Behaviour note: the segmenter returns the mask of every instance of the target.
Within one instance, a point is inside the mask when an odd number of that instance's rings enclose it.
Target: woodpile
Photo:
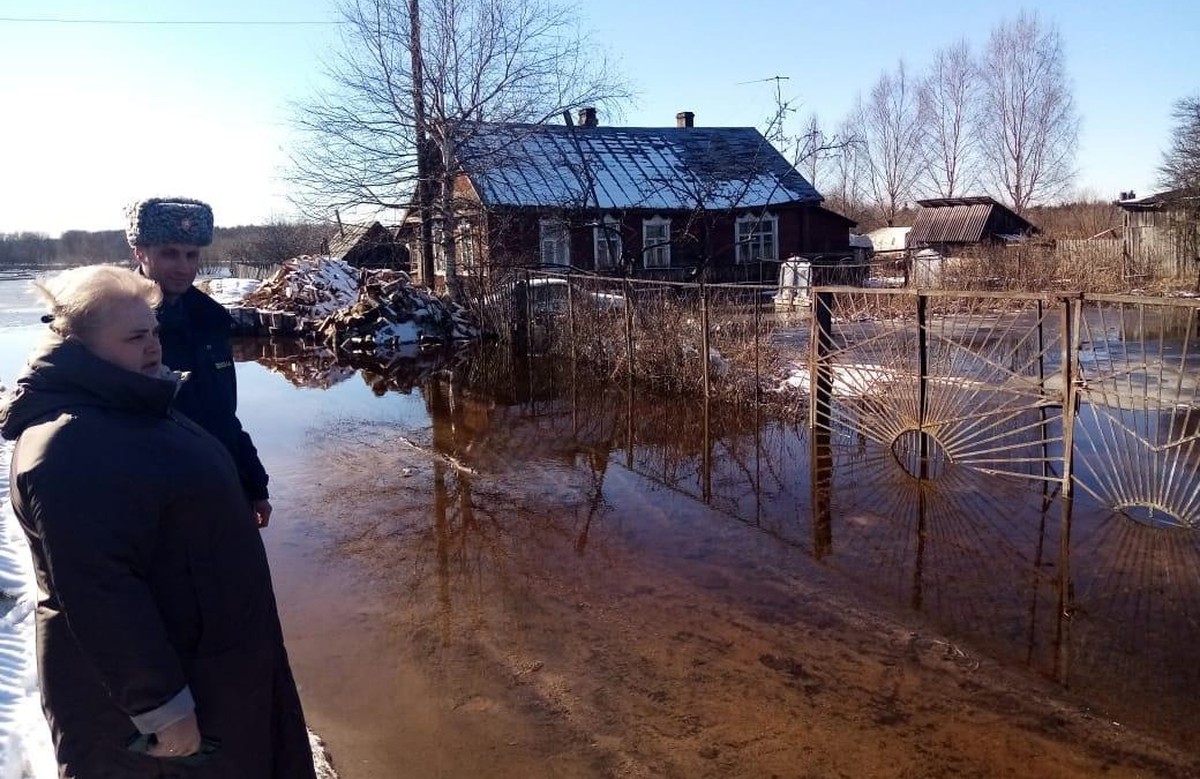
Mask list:
[[[390,349],[407,344],[443,343],[478,339],[481,330],[472,320],[470,313],[460,305],[445,301],[421,287],[414,286],[407,273],[391,270],[364,271],[357,298],[350,306],[334,312],[315,325],[315,331],[329,343],[347,351]]]
[[[257,309],[266,320],[271,314],[289,316],[297,329],[303,330],[320,320],[354,302],[359,288],[358,271],[343,261],[327,257],[304,255],[285,261],[277,271],[254,291],[242,298],[242,306]]]
[[[314,335],[337,348],[353,351],[392,349],[409,344],[446,343],[478,339],[481,331],[466,308],[439,298],[424,288],[413,285],[408,275],[402,271],[357,269],[340,260],[327,257],[301,256],[284,262],[276,273],[229,310],[241,329],[251,332],[266,327],[272,335],[295,334]]]

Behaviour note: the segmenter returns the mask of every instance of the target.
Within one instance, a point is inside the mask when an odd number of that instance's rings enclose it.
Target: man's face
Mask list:
[[[137,247],[134,253],[144,275],[158,284],[162,289],[166,300],[172,300],[184,294],[192,285],[199,271],[200,251],[199,247],[183,244],[165,244],[165,245]]]

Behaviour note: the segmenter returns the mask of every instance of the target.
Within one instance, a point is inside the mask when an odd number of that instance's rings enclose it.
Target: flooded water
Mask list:
[[[1195,776],[1200,743],[1189,720],[1200,685],[1200,552],[1195,531],[1150,526],[1103,507],[1085,490],[1068,502],[1043,482],[992,475],[946,461],[920,479],[894,451],[863,436],[811,436],[805,424],[757,411],[656,396],[587,376],[568,364],[522,359],[496,348],[357,364],[294,342],[245,341],[238,344],[241,415],[271,473],[275,513],[267,539],[295,670],[312,726],[326,738],[343,777],[761,777],[1022,775],[1035,763],[1054,776]],[[0,378],[10,383],[43,327],[15,281],[0,281]]]

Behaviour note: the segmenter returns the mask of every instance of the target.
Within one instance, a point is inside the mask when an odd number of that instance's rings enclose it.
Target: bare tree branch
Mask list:
[[[418,183],[417,148],[421,129],[427,132],[431,157],[427,183],[431,191],[431,219],[452,294],[456,283],[455,245],[459,205],[454,189],[459,169],[458,148],[486,123],[542,123],[581,106],[601,106],[614,115],[630,94],[603,54],[578,26],[574,8],[546,0],[413,0],[420,13],[419,36],[414,37],[409,0],[344,0],[341,10],[346,30],[341,51],[325,68],[331,86],[297,108],[295,123],[303,141],[293,152],[292,179],[298,190],[297,203],[305,214],[327,216],[331,209],[362,206],[407,207]],[[420,90],[414,95],[414,62]]]

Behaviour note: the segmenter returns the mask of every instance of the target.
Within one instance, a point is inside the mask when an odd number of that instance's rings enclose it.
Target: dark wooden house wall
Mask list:
[[[725,281],[775,282],[778,269],[776,262],[738,264],[735,260],[735,221],[747,211],[695,214],[691,212],[631,211],[604,214],[617,219],[625,256],[633,258],[631,271],[639,277],[675,280],[694,276],[696,268],[704,264],[706,278],[712,282]],[[571,266],[579,269],[606,272],[595,267],[593,224],[597,221],[596,213],[574,212],[559,214],[517,209],[496,209],[487,214],[485,261],[490,267],[533,267],[540,264],[541,219],[558,217],[564,219],[568,227]],[[853,222],[831,211],[813,206],[785,206],[768,210],[778,218],[779,259],[801,254],[850,253],[849,230]],[[642,228],[644,220],[655,216],[671,218],[671,268],[645,268],[642,263],[643,249]]]
[[[1023,234],[1028,230],[1028,225],[1014,214],[1005,209],[993,207],[984,228],[982,237],[983,241],[996,240],[996,235]]]

